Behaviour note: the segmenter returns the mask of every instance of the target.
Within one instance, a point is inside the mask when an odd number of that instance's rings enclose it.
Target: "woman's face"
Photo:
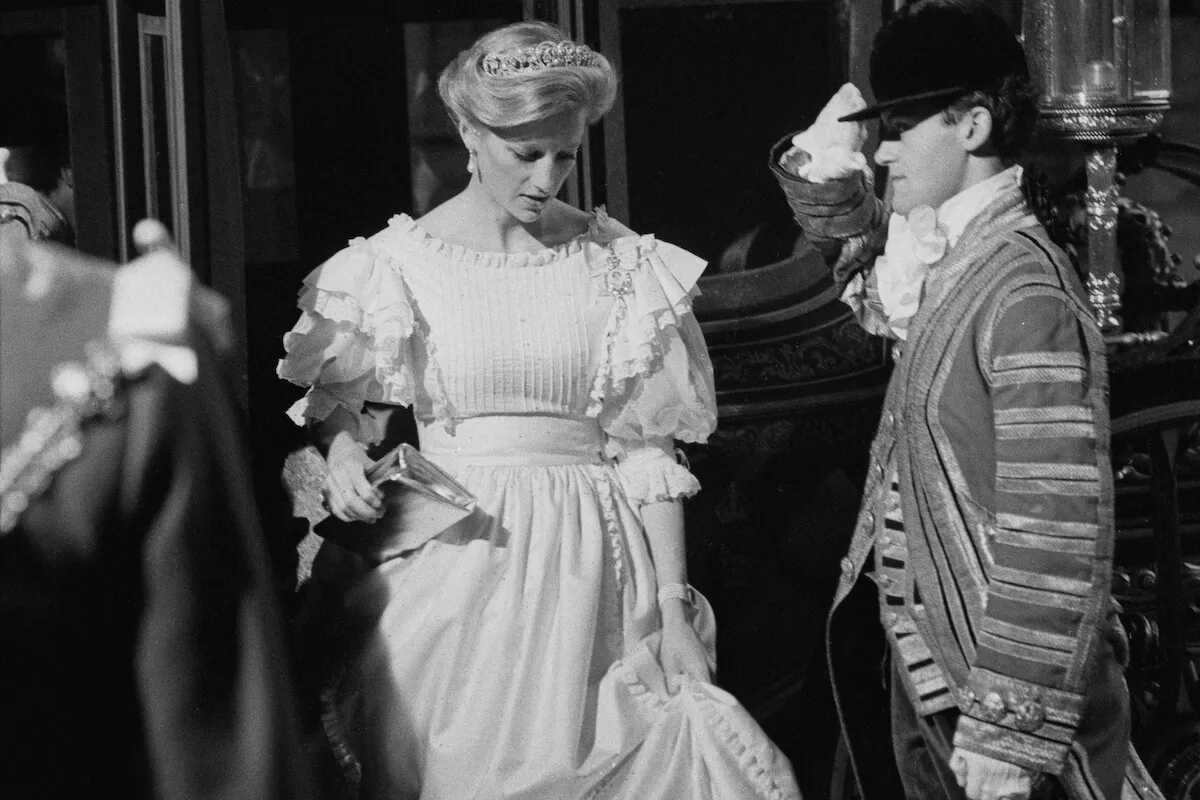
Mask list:
[[[586,127],[584,110],[564,112],[541,121],[503,130],[502,135],[483,129],[464,132],[464,138],[468,147],[475,150],[477,167],[475,177],[481,187],[497,205],[522,222],[529,223],[538,220],[573,168]]]

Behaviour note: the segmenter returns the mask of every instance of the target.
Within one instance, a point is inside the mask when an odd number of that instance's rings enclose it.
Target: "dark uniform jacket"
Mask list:
[[[998,197],[972,220],[954,247],[928,271],[920,306],[894,369],[874,443],[862,506],[830,615],[830,636],[838,635],[836,611],[860,575],[880,528],[889,465],[896,467],[908,549],[906,608],[949,685],[960,713],[954,745],[1060,778],[1072,798],[1118,797],[1127,771],[1126,790],[1155,797],[1156,792],[1128,743],[1130,710],[1122,672],[1125,644],[1110,598],[1114,528],[1105,346],[1078,276],[1033,218],[1019,190]],[[885,212],[862,177],[816,186],[781,169],[777,161],[791,141],[788,136],[772,152],[771,165],[800,223],[834,261],[839,290],[858,272],[867,276],[849,302],[868,331],[887,332],[869,271],[884,239]]]
[[[0,254],[0,435],[4,451],[0,476],[0,737],[0,796],[13,799],[288,798],[309,796],[305,765],[300,760],[274,593],[256,520],[234,408],[215,361],[213,331],[182,323],[180,342],[196,354],[196,377],[188,384],[153,364],[130,372],[106,340],[114,269],[46,244],[14,245],[10,237]]]

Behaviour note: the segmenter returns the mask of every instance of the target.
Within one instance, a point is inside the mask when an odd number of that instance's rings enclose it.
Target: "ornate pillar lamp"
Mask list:
[[[1115,181],[1117,145],[1148,134],[1160,125],[1171,100],[1169,0],[1024,0],[1023,37],[1032,77],[1040,92],[1041,127],[1065,139],[1083,143],[1086,149],[1087,190],[1086,195],[1088,292],[1099,324],[1107,333],[1119,329],[1120,285],[1116,236],[1118,190]]]

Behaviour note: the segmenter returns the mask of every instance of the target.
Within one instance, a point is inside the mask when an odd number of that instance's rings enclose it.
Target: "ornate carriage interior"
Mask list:
[[[886,342],[863,333],[840,302],[821,258],[795,226],[765,163],[771,142],[806,125],[845,80],[866,88],[870,37],[903,0],[488,0],[484,2],[344,2],[306,12],[272,0],[11,0],[0,13],[0,71],[15,100],[54,107],[74,178],[76,243],[89,253],[125,260],[133,221],[148,214],[166,219],[200,278],[229,296],[241,347],[236,368],[267,527],[280,564],[281,585],[291,593],[315,542],[308,529],[321,464],[281,412],[297,395],[273,376],[282,334],[294,321],[294,291],[304,274],[354,235],[380,228],[394,212],[422,213],[463,186],[465,156],[433,90],[440,67],[482,32],[519,18],[549,19],[606,53],[622,73],[622,91],[614,112],[591,131],[563,197],[585,209],[603,205],[616,217],[708,259],[696,306],[715,366],[720,424],[716,436],[686,453],[705,490],[687,504],[689,573],[719,614],[719,681],[740,697],[797,766],[806,797],[853,797],[826,675],[824,619],[852,528],[892,357]],[[1135,743],[1169,798],[1200,794],[1200,61],[1200,3],[1195,0],[1003,0],[999,7],[1062,91],[1045,93],[1042,133],[1025,165],[1028,190],[1044,223],[1086,277],[1108,337],[1118,540],[1112,583],[1132,645],[1127,677],[1135,702]],[[881,765],[891,764],[877,614],[869,598],[861,603],[861,639],[849,643],[863,665],[860,713],[879,727]],[[1091,27],[1042,24],[1087,7]],[[1100,55],[1066,64],[1064,55],[1090,47]],[[1073,44],[1053,37],[1068,28],[1091,38]],[[292,496],[278,489],[281,469]]]

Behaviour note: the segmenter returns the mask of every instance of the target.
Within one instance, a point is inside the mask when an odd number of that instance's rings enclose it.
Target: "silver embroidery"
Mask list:
[[[0,454],[0,535],[11,532],[33,500],[47,489],[58,470],[81,454],[83,445],[82,430],[84,422],[97,417],[113,415],[116,411],[117,379],[120,374],[120,363],[112,350],[97,341],[87,344],[87,365],[71,362],[56,365],[51,374],[51,387],[56,398],[53,407],[36,407],[29,412],[25,427],[17,440]]]

